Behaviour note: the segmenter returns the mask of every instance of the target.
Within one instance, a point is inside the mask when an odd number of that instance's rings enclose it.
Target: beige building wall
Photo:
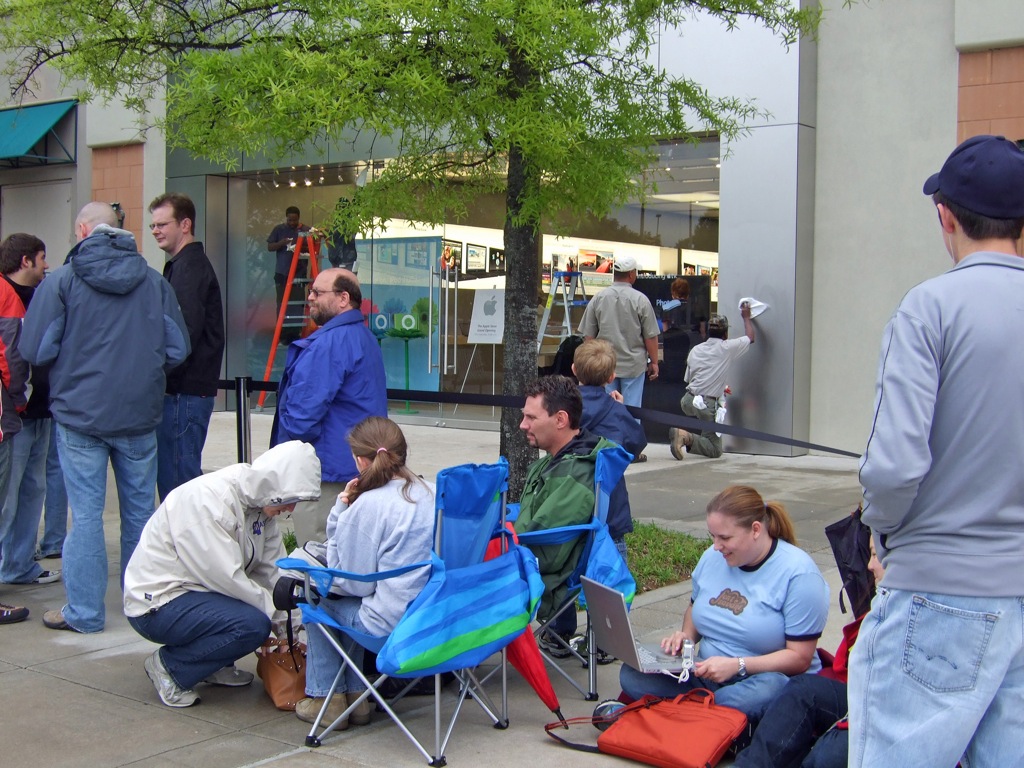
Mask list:
[[[1019,0],[906,0],[856,4],[844,10],[841,0],[827,0],[818,49],[818,112],[812,332],[811,441],[857,451],[863,450],[871,423],[881,331],[908,288],[951,267],[939,235],[933,205],[920,191],[926,177],[937,170],[960,138],[989,131],[1018,137],[1024,116],[1024,19]]]

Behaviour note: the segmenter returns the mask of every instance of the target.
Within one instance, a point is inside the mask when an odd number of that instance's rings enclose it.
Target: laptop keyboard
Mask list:
[[[661,666],[658,657],[646,647],[637,645],[637,651],[639,660],[644,668]]]

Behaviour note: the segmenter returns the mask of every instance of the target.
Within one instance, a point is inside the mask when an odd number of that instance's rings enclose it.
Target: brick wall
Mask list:
[[[146,215],[145,206],[149,201],[143,201],[143,144],[133,144],[124,146],[92,149],[92,199],[105,202],[119,202],[126,215],[124,227],[133,233],[141,250],[146,225]]]
[[[1013,140],[1024,140],[1024,47],[1009,48],[961,54],[959,60],[958,121],[958,142],[975,135],[984,134],[1002,135]]]

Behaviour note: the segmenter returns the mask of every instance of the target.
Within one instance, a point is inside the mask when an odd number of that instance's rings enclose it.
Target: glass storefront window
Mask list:
[[[494,320],[501,314],[505,273],[501,198],[482,197],[464,219],[431,229],[392,219],[385,228],[355,238],[356,270],[363,289],[363,313],[381,345],[390,388],[482,393],[501,392],[502,345],[490,343]],[[718,248],[719,142],[712,138],[695,143],[668,140],[657,145],[657,160],[647,172],[657,189],[643,201],[632,201],[605,217],[574,223],[567,237],[544,233],[542,240],[542,295],[538,295],[538,317],[546,299],[552,270],[579,270],[589,296],[610,283],[609,260],[628,254],[637,259],[642,274],[704,276],[712,306],[717,298]],[[245,368],[254,379],[263,379],[272,358],[268,379],[277,380],[283,368],[286,345],[272,346],[279,310],[274,274],[277,255],[267,250],[268,235],[286,219],[286,208],[299,207],[302,228],[319,227],[341,197],[352,198],[363,164],[260,171],[230,176],[228,186],[229,236],[232,270],[228,295],[229,343],[237,348],[243,335]],[[396,403],[396,412],[438,420],[497,421],[496,408]],[[292,314],[301,314],[307,283],[302,272],[292,293]],[[301,320],[282,332],[285,341],[299,333]],[[550,354],[557,347],[558,338],[547,339],[540,352]],[[329,267],[326,249],[320,250],[318,266]],[[240,276],[237,270],[235,253],[245,253]],[[571,312],[573,329],[577,327],[582,307]],[[273,395],[266,397],[266,406],[274,405]],[[561,326],[561,315],[550,322]]]

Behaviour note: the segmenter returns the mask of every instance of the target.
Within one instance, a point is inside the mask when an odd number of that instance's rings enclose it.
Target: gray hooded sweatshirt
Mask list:
[[[1017,335],[1024,319],[1024,258],[989,252],[969,254],[954,268],[913,288],[903,299],[884,332],[876,392],[875,417],[859,474],[867,503],[862,519],[875,530],[878,556],[886,567],[885,584],[891,588],[960,596],[1024,596],[1024,474],[1019,467],[1024,426],[1024,347]]]

